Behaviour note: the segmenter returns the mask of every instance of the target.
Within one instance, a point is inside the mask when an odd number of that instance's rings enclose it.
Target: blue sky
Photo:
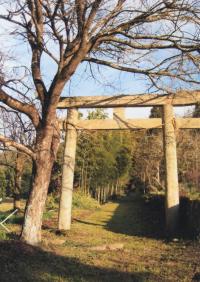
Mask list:
[[[89,70],[85,63],[81,64],[69,83],[66,86],[63,92],[62,96],[87,96],[100,95],[137,94],[146,92],[148,87],[147,81],[144,76],[136,76],[131,73],[120,72],[103,66],[99,67],[100,73],[95,66],[93,69],[95,74],[96,80],[93,79]],[[30,51],[26,44],[22,40],[18,40],[15,36],[8,36],[9,26],[1,26],[0,30],[2,33],[1,37],[5,39],[4,40],[2,46],[4,50],[13,50],[12,54],[16,60],[10,61],[9,60],[8,69],[12,70],[13,66],[20,64],[30,67]],[[45,55],[42,62],[43,68],[42,68],[44,79],[47,85],[50,84],[52,78],[56,71],[56,67],[54,63],[50,60]],[[150,108],[127,108],[126,111],[126,116],[129,118],[144,118],[149,116]],[[184,114],[188,111],[188,107],[183,107],[181,108],[175,109],[175,113],[179,116]],[[108,113],[111,113],[110,109]]]

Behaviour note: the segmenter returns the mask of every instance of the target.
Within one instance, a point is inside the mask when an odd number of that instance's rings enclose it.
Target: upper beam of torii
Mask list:
[[[129,107],[139,107],[162,106],[167,105],[178,106],[182,106],[193,105],[200,102],[200,91],[180,91],[175,94],[161,95],[150,94],[136,95],[128,95],[106,96],[87,96],[73,97],[61,98],[58,107],[59,109],[82,108],[114,108],[114,114],[113,119],[97,120],[78,120],[74,125],[77,129],[94,130],[98,130],[135,129],[162,128],[162,119],[158,118],[140,119],[125,119],[124,108]],[[184,129],[191,128],[200,128],[200,122],[199,118],[180,118],[174,120],[176,128]],[[61,129],[65,128],[64,123],[67,121],[61,121]],[[119,114],[118,109],[121,108],[122,112]]]
[[[200,102],[200,91],[196,90],[197,91],[187,91],[183,90],[177,92],[174,94],[165,94],[161,95],[157,94],[152,94],[130,95],[102,96],[88,96],[66,97],[62,97],[58,105],[58,109],[77,108],[104,108],[127,107],[141,107],[162,106],[168,104],[175,106],[182,106],[193,105]]]

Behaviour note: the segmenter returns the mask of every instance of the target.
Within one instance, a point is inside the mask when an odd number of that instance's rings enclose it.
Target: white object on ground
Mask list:
[[[11,232],[5,225],[4,223],[12,216],[19,210],[17,209],[15,209],[12,213],[7,216],[4,220],[0,222],[0,224],[7,232]]]

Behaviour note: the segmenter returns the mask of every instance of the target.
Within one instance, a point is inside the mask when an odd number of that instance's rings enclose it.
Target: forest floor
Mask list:
[[[72,227],[71,231],[64,235],[60,235],[56,234],[56,214],[53,210],[51,215],[44,220],[43,233],[43,241],[40,247],[33,247],[20,243],[16,239],[16,234],[19,234],[20,225],[15,223],[7,225],[15,232],[9,235],[5,235],[5,240],[0,240],[0,281],[4,282],[55,281],[61,282],[64,281],[89,281],[93,282],[100,281],[119,282],[140,281],[200,281],[200,244],[196,241],[188,241],[179,239],[168,242],[164,239],[163,232],[163,219],[157,208],[145,203],[143,199],[135,195],[130,198],[125,197],[115,202],[110,202],[93,211],[89,210],[82,210],[78,209],[74,211]]]

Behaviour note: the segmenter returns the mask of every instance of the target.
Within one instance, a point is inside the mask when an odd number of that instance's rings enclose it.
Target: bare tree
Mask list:
[[[6,136],[13,142],[19,143],[28,147],[29,148],[33,146],[35,139],[34,129],[30,121],[23,117],[22,114],[9,108],[5,106],[0,105],[1,125],[0,129],[4,134]],[[21,194],[21,189],[22,177],[24,170],[25,163],[30,162],[30,159],[27,154],[15,148],[12,148],[12,143],[10,147],[9,143],[5,143],[9,149],[4,146],[1,148],[4,153],[4,157],[0,164],[1,165],[9,167],[13,169],[14,173],[14,178],[13,195],[13,199],[14,209],[20,210],[21,206],[20,204]],[[8,157],[9,154],[9,159]]]
[[[84,62],[101,65],[123,71],[145,76],[157,87],[161,89],[166,81],[173,80],[181,83],[185,82],[196,83],[198,67],[197,61],[199,53],[199,5],[198,1],[150,0],[131,1],[127,0],[20,0],[13,1],[5,0],[1,2],[2,11],[0,16],[1,22],[8,22],[11,34],[22,38],[24,43],[29,45],[31,54],[31,67],[30,71],[33,84],[38,96],[39,104],[29,96],[33,90],[27,86],[27,77],[25,76],[18,80],[23,85],[20,89],[14,79],[2,80],[0,91],[0,102],[30,119],[35,130],[36,140],[32,149],[25,145],[3,135],[0,136],[0,141],[6,145],[12,146],[27,154],[34,160],[34,176],[32,188],[26,209],[21,239],[33,245],[38,244],[41,239],[41,233],[42,217],[53,163],[55,159],[60,139],[59,125],[56,110],[59,100],[65,86],[70,80],[80,64]],[[44,62],[48,56],[57,67],[49,86],[45,81],[45,75],[49,70],[43,70]]]

